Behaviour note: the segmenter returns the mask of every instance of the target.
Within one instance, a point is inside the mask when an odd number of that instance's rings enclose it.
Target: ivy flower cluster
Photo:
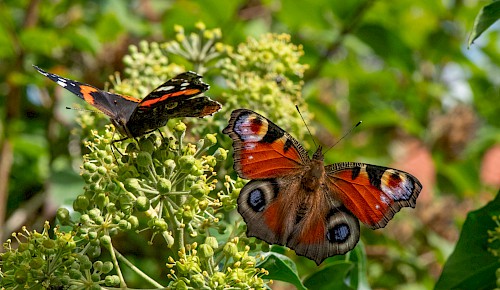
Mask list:
[[[268,251],[270,246],[254,238],[245,237],[245,226],[239,216],[235,214],[236,200],[245,181],[235,177],[231,162],[227,162],[229,143],[220,132],[227,124],[227,116],[232,109],[244,107],[256,110],[265,110],[272,120],[286,120],[288,130],[299,138],[305,134],[305,128],[294,107],[299,104],[307,123],[310,118],[300,94],[305,66],[299,63],[302,47],[291,44],[289,36],[269,34],[257,39],[250,38],[235,49],[221,42],[222,34],[220,29],[207,29],[203,23],[196,23],[196,32],[187,34],[181,26],[175,26],[176,39],[163,43],[141,41],[137,46],[130,46],[129,54],[124,58],[125,78],[117,74],[110,77],[113,92],[141,98],[170,78],[190,68],[200,74],[220,70],[220,77],[216,83],[204,78],[207,83],[220,86],[221,95],[211,97],[224,103],[224,109],[212,117],[195,120],[191,118],[169,120],[166,127],[139,138],[116,142],[116,134],[112,125],[101,125],[104,116],[82,112],[78,118],[81,128],[77,133],[84,140],[85,150],[81,174],[85,184],[83,191],[73,202],[72,209],[60,208],[56,215],[62,227],[54,227],[52,239],[47,224],[42,234],[26,231],[13,237],[19,245],[16,250],[10,241],[4,244],[5,252],[0,263],[0,287],[36,285],[48,288],[69,284],[71,289],[98,289],[102,287],[128,287],[122,267],[128,267],[153,287],[183,289],[261,289],[267,287],[266,270],[259,267],[260,258],[256,251]],[[117,247],[120,234],[148,234],[149,244],[160,241],[166,245],[165,254],[166,284],[156,281],[138,268]]]

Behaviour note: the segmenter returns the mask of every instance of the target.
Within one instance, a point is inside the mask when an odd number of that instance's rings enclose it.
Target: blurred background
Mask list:
[[[79,140],[71,136],[77,112],[64,108],[79,102],[77,98],[49,83],[31,67],[35,64],[54,73],[102,88],[106,87],[110,75],[123,70],[123,58],[131,44],[137,44],[142,40],[164,42],[175,38],[174,24],[182,25],[189,32],[199,20],[209,28],[221,28],[223,43],[236,46],[250,37],[257,37],[269,32],[290,34],[292,43],[303,46],[304,52],[301,62],[309,66],[305,73],[302,96],[313,118],[314,136],[320,144],[330,145],[360,119],[364,124],[327,154],[327,162],[358,161],[394,167],[414,174],[425,185],[415,210],[404,209],[385,229],[376,231],[362,229],[362,239],[366,248],[368,277],[373,288],[424,289],[432,288],[456,243],[467,213],[493,199],[500,184],[500,61],[498,24],[467,48],[467,41],[477,13],[485,3],[481,1],[382,1],[360,0],[350,1],[328,0],[306,1],[279,0],[191,1],[118,0],[82,1],[2,0],[0,4],[0,221],[2,242],[23,225],[33,229],[53,218],[58,207],[71,201],[81,190],[83,182],[79,176],[81,162]]]

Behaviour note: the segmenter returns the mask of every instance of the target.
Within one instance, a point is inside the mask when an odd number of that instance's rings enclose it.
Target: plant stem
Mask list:
[[[110,252],[111,258],[112,260],[118,276],[120,280],[120,288],[126,288],[126,283],[124,279],[115,254],[115,250],[114,247],[110,241],[111,245],[110,243],[108,250]]]
[[[148,282],[154,286],[158,288],[166,288],[160,284],[143,272],[133,264],[120,253],[117,250],[113,248],[113,250],[118,259],[124,263],[140,276]]]

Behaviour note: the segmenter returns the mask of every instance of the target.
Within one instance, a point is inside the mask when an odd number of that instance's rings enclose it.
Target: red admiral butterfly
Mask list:
[[[203,78],[194,72],[189,71],[178,75],[158,87],[141,100],[130,96],[126,96],[101,90],[89,85],[46,72],[38,67],[34,66],[40,73],[76,95],[109,116],[113,125],[124,136],[128,138],[138,137],[155,130],[166,125],[168,119],[179,117],[202,117],[213,114],[221,109],[221,104],[205,96],[197,96],[208,90],[210,86],[199,79]]]

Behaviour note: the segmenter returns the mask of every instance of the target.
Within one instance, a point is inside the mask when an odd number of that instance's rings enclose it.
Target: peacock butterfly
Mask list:
[[[415,207],[417,198],[422,188],[421,183],[411,174],[396,169],[354,162],[344,162],[324,166],[324,156],[320,145],[311,159],[302,145],[288,133],[266,118],[250,110],[238,109],[232,112],[228,125],[222,132],[230,136],[233,141],[234,168],[240,177],[251,180],[243,187],[238,198],[238,210],[247,224],[247,236],[253,236],[272,244],[286,245],[298,254],[315,261],[318,265],[326,258],[351,251],[359,241],[360,233],[359,221],[373,229],[383,228],[402,207]]]

